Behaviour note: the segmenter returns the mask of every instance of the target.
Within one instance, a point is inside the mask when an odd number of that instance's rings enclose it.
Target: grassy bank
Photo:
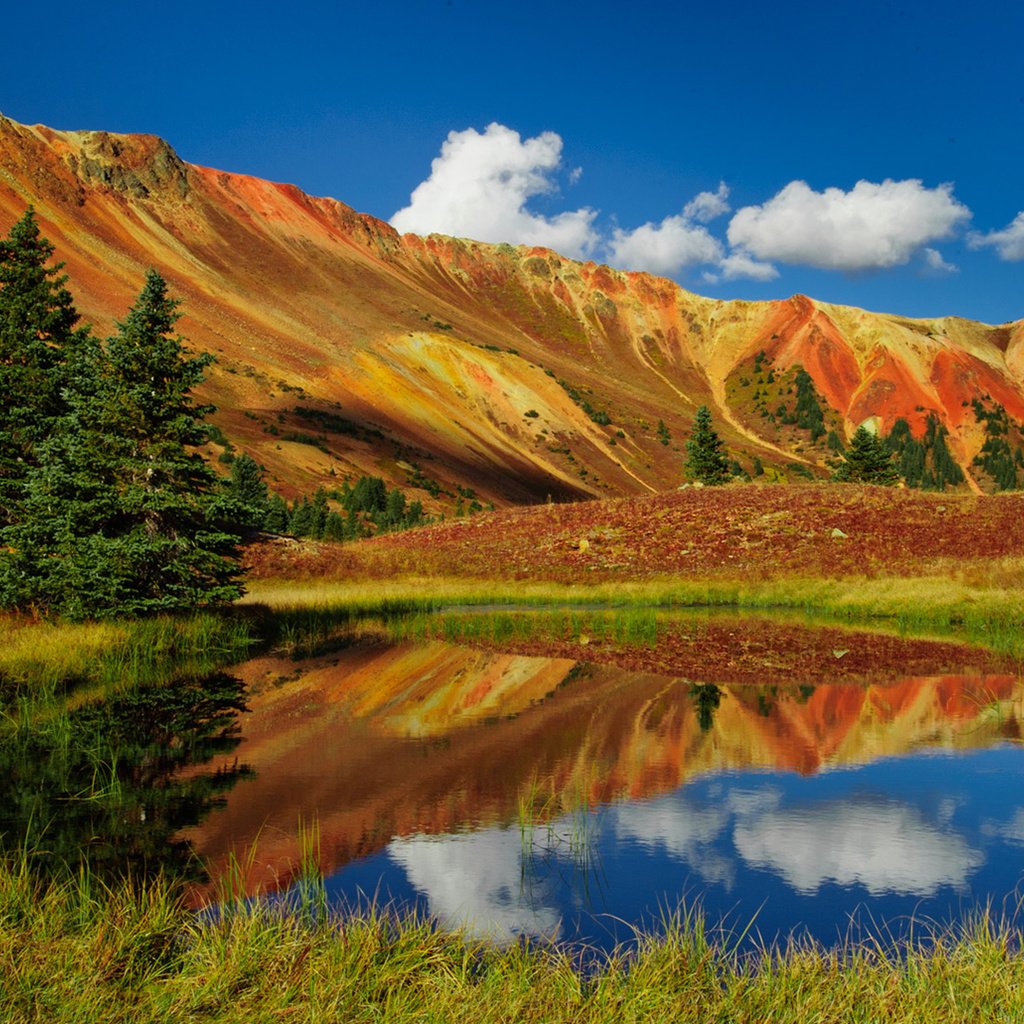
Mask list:
[[[332,615],[371,616],[383,612],[427,613],[452,606],[481,607],[510,605],[538,609],[554,605],[584,605],[630,610],[646,608],[726,608],[756,612],[796,612],[817,623],[839,622],[884,627],[919,635],[940,635],[954,630],[959,637],[1016,657],[1024,657],[1024,590],[1003,584],[994,573],[990,580],[959,581],[946,577],[813,579],[791,578],[746,581],[723,579],[689,580],[675,576],[622,584],[502,583],[450,578],[407,577],[380,581],[254,581],[246,601],[266,605],[275,614],[291,614],[295,622],[318,614],[325,621]]]
[[[409,576],[384,580],[302,581],[254,580],[244,602],[220,612],[119,622],[73,623],[38,621],[12,616],[0,618],[0,696],[22,692],[82,700],[124,685],[160,683],[229,666],[261,651],[272,650],[297,656],[319,652],[372,622],[391,621],[393,635],[423,636],[423,617],[455,608],[515,608],[540,610],[554,606],[582,606],[617,613],[630,635],[638,615],[646,610],[703,608],[800,615],[810,624],[842,623],[919,636],[950,636],[1016,658],[1024,658],[1024,590],[1003,585],[996,574],[982,581],[955,580],[948,577],[738,580],[667,577],[623,584],[489,581]],[[432,635],[470,641],[486,624],[479,620],[433,630]],[[532,637],[544,626],[543,616],[527,626]],[[488,632],[500,639],[496,626]]]
[[[441,932],[420,920],[370,912],[327,922],[312,913],[283,915],[265,907],[235,910],[216,922],[202,921],[183,908],[172,889],[161,883],[105,889],[81,878],[40,886],[24,868],[0,868],[0,1017],[14,1022],[265,1021],[510,1022],[572,1021],[775,1022],[1006,1022],[1024,1019],[1024,966],[1015,929],[986,917],[897,951],[876,943],[851,944],[835,952],[806,945],[742,960],[711,940],[699,916],[677,918],[662,937],[643,939],[634,953],[619,952],[582,971],[580,955],[523,944],[502,949]]]

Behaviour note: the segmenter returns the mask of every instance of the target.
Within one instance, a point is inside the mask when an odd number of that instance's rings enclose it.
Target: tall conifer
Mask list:
[[[207,439],[203,421],[210,408],[196,405],[191,395],[212,357],[188,355],[173,328],[178,314],[161,275],[150,271],[141,295],[106,346],[78,360],[66,393],[68,408],[38,450],[38,464],[28,472],[24,516],[11,532],[12,548],[8,562],[18,586],[15,604],[33,604],[77,618],[188,609],[233,598],[242,591],[237,582],[237,527],[224,520],[220,480],[195,449]]]
[[[688,473],[697,481],[706,485],[715,485],[724,483],[730,478],[730,472],[722,441],[712,425],[711,413],[707,406],[700,406],[696,412],[692,433],[686,443],[687,458],[686,465]]]
[[[55,248],[42,235],[31,206],[0,243],[0,528],[18,519],[25,475],[36,460],[35,445],[50,433],[54,420],[65,412],[62,391],[67,382],[66,361],[76,348],[89,342],[88,330],[75,328],[79,317],[61,271],[63,264],[48,266]]]

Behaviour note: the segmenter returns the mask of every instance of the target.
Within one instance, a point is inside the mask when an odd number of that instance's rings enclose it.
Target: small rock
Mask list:
[[[835,539],[844,539],[848,537],[848,534],[847,534],[837,527],[832,529],[830,536]]]
[[[833,649],[832,653],[837,660],[840,659],[849,653],[849,649]]]
[[[944,513],[946,510],[946,506],[942,505],[940,505],[936,507],[936,512],[940,513]]]

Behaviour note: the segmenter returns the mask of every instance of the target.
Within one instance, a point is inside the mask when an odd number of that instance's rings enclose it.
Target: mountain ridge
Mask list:
[[[862,422],[886,431],[902,416],[920,438],[930,414],[948,429],[951,448],[975,487],[989,484],[971,465],[987,435],[971,404],[976,398],[1005,408],[1014,442],[1024,413],[1024,320],[992,326],[956,317],[909,318],[823,303],[804,296],[759,303],[703,298],[664,278],[564,258],[550,249],[406,234],[335,199],[308,196],[299,187],[186,163],[159,137],[28,127],[0,116],[0,229],[5,231],[31,202],[67,271],[80,311],[103,332],[127,309],[148,266],[158,267],[182,301],[181,331],[193,344],[218,356],[203,393],[220,408],[214,420],[233,450],[248,450],[266,467],[273,486],[289,496],[366,472],[424,491],[428,507],[451,507],[463,496],[499,504],[648,492],[674,487],[682,480],[682,444],[697,406],[710,405],[731,454],[749,471],[757,458],[779,479],[827,475],[828,450],[771,409],[750,371],[759,352],[781,379],[770,400],[785,403],[795,367],[808,371],[834,431],[848,438]],[[669,443],[654,428],[663,420]]]

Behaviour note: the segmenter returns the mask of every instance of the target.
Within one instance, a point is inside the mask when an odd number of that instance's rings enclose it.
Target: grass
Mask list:
[[[200,613],[185,617],[160,616],[147,619],[116,622],[76,623],[34,620],[11,615],[0,618],[0,682],[15,690],[29,684],[35,688],[67,690],[84,684],[115,686],[129,680],[134,684],[164,682],[184,673],[200,674],[244,658],[258,642],[258,619],[255,615],[229,611],[218,613]]]
[[[892,946],[880,941],[851,942],[832,951],[805,942],[743,958],[717,937],[694,909],[666,915],[663,934],[641,936],[633,950],[620,949],[606,957],[523,942],[501,948],[442,931],[418,916],[397,917],[379,906],[339,918],[286,912],[265,903],[249,903],[215,919],[187,911],[174,888],[161,881],[104,887],[83,874],[42,885],[23,862],[0,866],[0,1018],[11,1021],[86,1022],[185,1021],[236,1022],[266,1021],[509,1022],[800,1022],[1009,1022],[1024,1019],[1024,965],[1015,924],[984,913],[953,929],[924,929],[910,945]]]
[[[1015,657],[1024,657],[1024,590],[997,582],[959,581],[943,575],[902,578],[884,578],[733,580],[666,577],[639,582],[579,584],[548,582],[507,583],[448,578],[407,577],[377,581],[302,582],[254,581],[246,601],[267,605],[274,614],[315,610],[325,621],[339,615],[385,616],[398,623],[398,612],[425,615],[453,607],[542,609],[552,605],[584,605],[636,611],[647,608],[726,608],[755,611],[785,611],[801,613],[808,621],[887,626],[911,634],[941,635],[956,631],[957,637]]]

